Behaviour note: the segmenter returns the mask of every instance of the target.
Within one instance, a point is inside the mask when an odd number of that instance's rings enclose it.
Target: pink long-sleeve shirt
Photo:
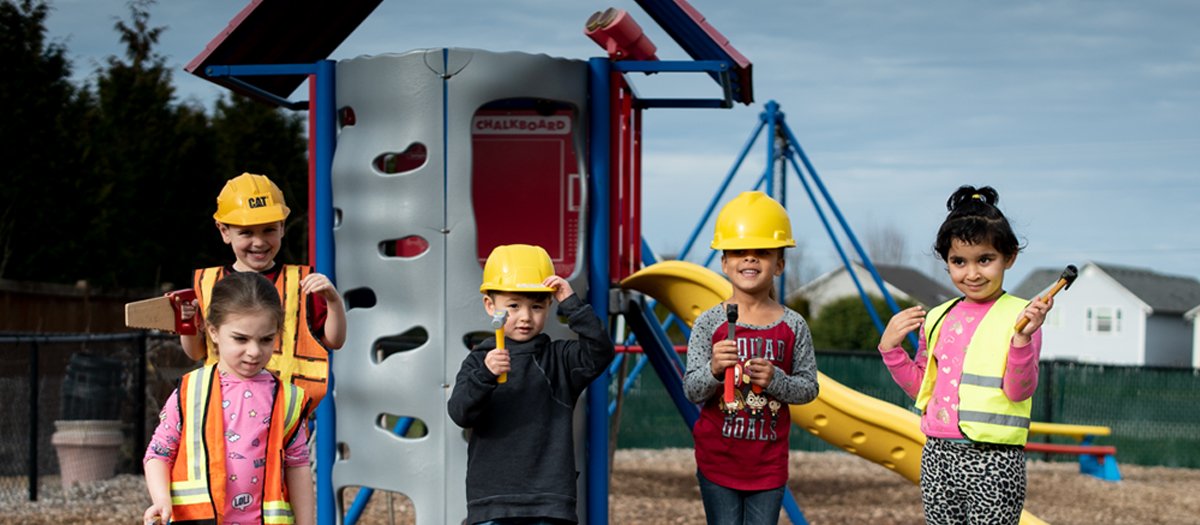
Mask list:
[[[243,379],[233,374],[219,373],[225,427],[226,473],[226,492],[227,496],[225,522],[230,525],[261,523],[263,485],[267,450],[266,444],[276,380],[270,373],[264,371],[252,378]],[[156,429],[147,448],[143,462],[155,459],[165,462],[170,470],[177,456],[181,431],[181,418],[177,388],[168,399],[160,415],[160,423]],[[286,444],[284,468],[309,466],[306,426],[302,423],[291,442]]]
[[[935,345],[937,370],[932,372],[937,374],[931,398],[921,418],[921,429],[927,436],[954,439],[966,439],[959,428],[959,398],[958,387],[961,379],[966,349],[980,322],[995,303],[976,303],[961,301],[949,310],[942,321],[939,338]],[[1030,398],[1036,391],[1041,341],[1040,328],[1031,337],[1030,343],[1019,347],[1010,345],[1002,389],[1007,398],[1015,402]],[[896,383],[912,398],[916,398],[927,370],[928,358],[923,326],[916,358],[911,360],[904,348],[879,349],[884,362]]]

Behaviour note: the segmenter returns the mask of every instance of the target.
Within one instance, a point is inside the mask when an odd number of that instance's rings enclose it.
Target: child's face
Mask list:
[[[274,265],[274,259],[280,247],[283,234],[283,222],[277,222],[258,225],[242,226],[228,225],[218,222],[217,226],[224,242],[232,247],[236,258],[235,269],[242,271],[254,271],[259,272],[271,269]]]
[[[1011,267],[1016,259],[1015,255],[1011,258],[1007,258],[994,248],[990,243],[968,244],[958,239],[953,239],[946,260],[948,272],[956,288],[965,295],[967,301],[978,303],[994,302],[1003,292],[1003,280],[1005,271]]]
[[[278,332],[278,326],[275,319],[265,312],[249,312],[241,314],[230,314],[219,327],[208,326],[208,334],[216,345],[219,359],[219,367],[227,373],[232,373],[244,379],[255,376],[266,367],[273,353]]]
[[[768,292],[773,285],[773,279],[781,275],[784,270],[784,262],[781,256],[781,248],[766,249],[725,250],[722,255],[722,270],[736,289],[751,294],[763,292]]]
[[[550,298],[540,300],[521,295],[502,292],[492,292],[492,295],[484,295],[483,300],[486,311],[489,315],[493,315],[498,311],[507,311],[508,315],[504,328],[506,336],[514,341],[523,342],[531,339],[543,331],[550,309]]]

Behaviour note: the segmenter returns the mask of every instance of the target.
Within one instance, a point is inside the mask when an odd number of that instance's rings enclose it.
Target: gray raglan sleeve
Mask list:
[[[716,378],[711,371],[713,333],[726,322],[721,305],[717,306],[701,314],[693,324],[691,336],[688,343],[687,360],[687,368],[684,378],[684,387],[685,395],[691,402],[701,404],[714,395],[721,385],[721,381]]]
[[[766,389],[767,393],[788,404],[805,404],[814,400],[819,392],[817,377],[817,369],[811,333],[806,322],[801,315],[789,309],[785,313],[784,321],[796,335],[792,359],[792,369],[790,375],[777,367],[774,377]]]

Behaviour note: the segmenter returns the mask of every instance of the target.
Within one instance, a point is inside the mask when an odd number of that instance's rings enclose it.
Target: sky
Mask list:
[[[959,185],[993,186],[1000,194],[999,205],[1026,246],[1006,278],[1011,290],[1032,270],[1096,261],[1200,279],[1200,38],[1195,36],[1200,4],[1189,0],[1080,0],[995,2],[850,0],[842,1],[690,0],[753,64],[755,104],[731,109],[653,109],[644,114],[643,234],[658,253],[678,253],[750,136],[767,101],[779,102],[787,123],[859,241],[900,236],[907,251],[904,262],[950,284],[930,247],[946,211],[946,199]],[[385,0],[329,58],[342,59],[436,47],[458,47],[539,53],[582,60],[604,54],[582,31],[589,14],[612,6],[630,11],[656,45],[661,60],[685,60],[689,58],[634,1],[545,0],[412,2]],[[179,98],[209,107],[224,90],[181,70],[248,3],[244,0],[166,0],[150,7],[150,24],[165,27],[158,50],[174,70]],[[107,56],[122,53],[112,24],[129,13],[124,0],[50,0],[49,37],[67,46],[78,81],[88,80]],[[838,267],[841,261],[797,178],[789,174],[787,203],[800,247],[797,265],[807,279]],[[652,96],[717,96],[716,84],[699,74],[632,78],[641,93]],[[764,169],[767,146],[759,139],[721,202],[751,188]],[[711,222],[701,230],[700,243],[711,240]]]

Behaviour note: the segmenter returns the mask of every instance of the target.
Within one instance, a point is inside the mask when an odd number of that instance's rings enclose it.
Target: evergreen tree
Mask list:
[[[83,145],[78,139],[84,123],[88,98],[81,95],[69,81],[71,70],[62,45],[47,41],[45,23],[49,8],[45,2],[32,0],[0,0],[0,62],[6,71],[0,77],[0,105],[7,112],[0,127],[0,158],[4,159],[4,184],[0,185],[0,277],[11,279],[70,282],[86,276],[80,239],[88,233],[86,218],[77,217],[84,191],[80,174]]]
[[[93,194],[96,226],[90,237],[95,255],[111,264],[95,266],[94,280],[104,284],[119,283],[126,286],[149,286],[170,283],[177,288],[188,287],[198,245],[197,240],[210,233],[213,196],[207,192],[216,176],[213,142],[207,118],[202,109],[173,103],[174,89],[164,58],[153,50],[164,28],[150,26],[148,9],[153,0],[136,0],[129,4],[131,19],[118,21],[114,27],[126,49],[124,58],[109,57],[106,67],[98,72],[94,121],[89,139],[95,160],[92,176],[97,186]]]

